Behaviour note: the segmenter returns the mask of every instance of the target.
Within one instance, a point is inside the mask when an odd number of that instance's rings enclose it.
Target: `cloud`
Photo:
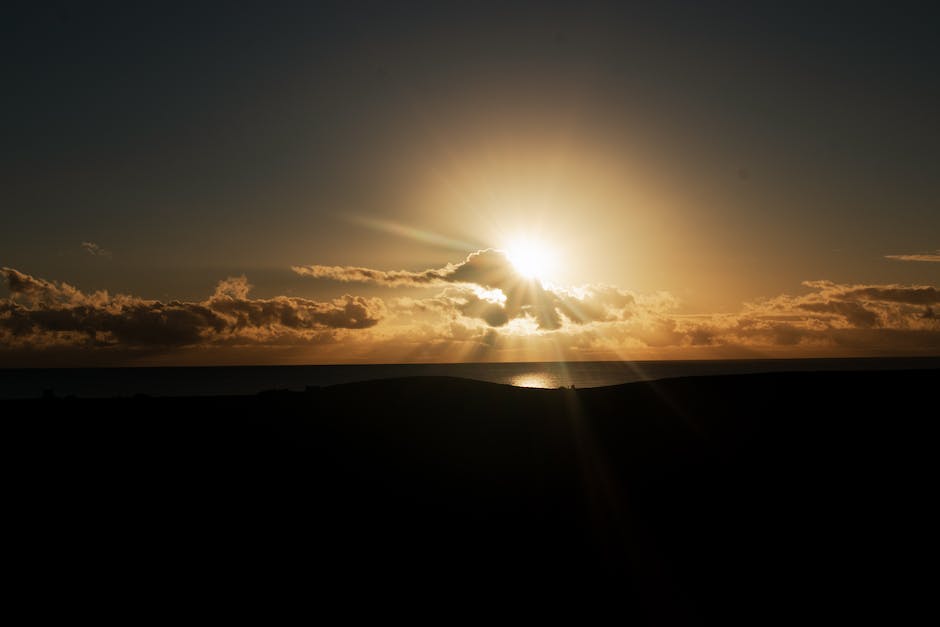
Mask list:
[[[801,291],[747,302],[735,313],[680,314],[680,302],[669,293],[643,294],[608,285],[545,286],[516,277],[497,254],[484,254],[452,266],[427,297],[394,296],[383,299],[349,295],[321,301],[295,297],[252,298],[252,287],[244,276],[224,279],[205,300],[161,302],[103,291],[87,292],[65,283],[38,278],[11,268],[0,269],[12,297],[0,301],[0,358],[11,364],[40,363],[39,354],[49,355],[45,363],[107,363],[95,355],[165,355],[168,363],[286,363],[290,360],[301,363],[524,360],[674,359],[897,354],[940,354],[940,289],[931,285],[845,284],[819,280],[803,282]],[[112,359],[111,364],[127,363],[127,356]]]
[[[608,286],[598,286],[569,290],[554,287],[546,288],[540,282],[522,277],[502,250],[484,249],[470,254],[463,262],[420,271],[388,271],[349,266],[293,266],[292,270],[299,275],[348,282],[366,282],[392,287],[448,287],[439,297],[464,315],[486,321],[489,326],[500,327],[515,319],[528,317],[535,321],[539,329],[554,330],[561,328],[564,319],[580,324],[588,321],[617,318],[635,299],[629,292]]]
[[[0,271],[9,289],[14,297],[22,297],[34,305],[66,305],[99,304],[107,300],[108,296],[106,292],[97,292],[93,294],[85,294],[69,284],[49,281],[26,274],[12,268],[2,267]]]
[[[202,302],[162,302],[125,295],[110,295],[106,292],[85,293],[68,284],[37,278],[11,268],[0,268],[0,273],[11,291],[11,298],[0,300],[0,345],[7,347],[83,346],[92,348],[121,347],[179,347],[217,345],[317,343],[331,339],[335,331],[363,329],[375,326],[386,312],[382,300],[347,295],[325,302],[283,296],[267,299],[249,298],[250,287],[245,277],[231,277],[219,283],[214,293]]]
[[[391,287],[410,286],[425,286],[441,284],[446,282],[440,270],[430,270],[422,272],[396,271],[381,271],[362,267],[309,265],[311,266],[292,266],[292,270],[298,274],[315,278],[321,278],[344,282],[369,282]]]
[[[589,285],[571,288],[544,285],[520,276],[502,251],[487,249],[471,254],[462,262],[416,272],[375,270],[370,268],[310,266],[293,268],[298,274],[347,281],[364,281],[392,287],[444,287],[434,298],[398,302],[396,308],[411,307],[425,316],[434,311],[439,317],[436,329],[446,339],[456,323],[462,324],[459,341],[466,340],[468,327],[480,336],[498,331],[500,336],[525,335],[534,345],[533,332],[548,333],[559,342],[586,348],[674,348],[735,346],[764,348],[854,345],[883,346],[899,342],[898,333],[920,334],[926,343],[939,331],[934,307],[940,304],[940,290],[930,285],[901,285],[839,284],[828,281],[809,281],[802,283],[811,292],[797,296],[783,295],[746,304],[739,314],[708,314],[693,316],[677,314],[678,301],[668,293],[639,294],[613,286]],[[492,335],[488,335],[487,344],[493,345]]]
[[[797,345],[870,347],[888,350],[893,347],[916,352],[940,350],[940,327],[930,305],[940,302],[940,290],[932,286],[890,284],[886,285],[839,284],[829,281],[807,281],[802,284],[812,292],[798,296],[784,295],[747,304],[742,312],[736,315],[714,316],[711,320],[713,342],[757,346]]]
[[[940,303],[940,290],[932,286],[872,285],[841,285],[826,281],[807,281],[802,284],[819,290],[819,297],[829,300],[849,301],[892,302],[919,305],[926,305]]]
[[[258,329],[281,328],[302,330],[321,328],[364,329],[375,325],[381,317],[384,306],[381,300],[347,295],[329,302],[318,302],[301,298],[280,296],[270,299],[249,299],[248,294],[251,287],[243,276],[229,278],[219,283],[213,295],[205,304],[214,312],[226,317],[236,329]]]
[[[558,328],[546,329],[530,317],[500,319],[459,288],[451,287],[429,299],[399,299],[391,303],[392,321],[403,323],[398,328],[398,343],[419,342],[415,326],[409,326],[403,321],[420,319],[420,342],[460,343],[503,359],[615,359],[717,357],[742,357],[758,355],[797,356],[845,354],[928,354],[940,352],[940,317],[936,313],[938,290],[930,286],[878,285],[846,285],[825,281],[804,282],[809,291],[798,295],[781,295],[745,304],[739,313],[679,315],[677,299],[668,294],[639,294],[606,285],[550,291],[562,317]]]
[[[470,254],[465,261],[455,264],[448,264],[442,268],[430,269],[415,272],[406,270],[386,271],[354,266],[326,266],[320,265],[292,266],[292,270],[298,274],[315,278],[324,278],[342,282],[367,282],[392,287],[423,287],[444,285],[450,283],[471,283],[489,287],[498,287],[508,282],[522,280],[504,252],[496,249],[485,249]]]
[[[905,261],[934,262],[940,262],[940,249],[938,249],[932,253],[894,254],[896,255],[885,255],[885,258],[894,260]]]
[[[88,253],[93,256],[111,258],[111,252],[106,250],[102,248],[97,244],[92,242],[84,241],[81,243],[81,247]]]
[[[851,302],[831,301],[833,302],[811,303],[800,304],[800,308],[806,311],[820,313],[830,313],[844,317],[850,325],[865,328],[870,328],[878,325],[878,316],[875,312],[856,302]]]

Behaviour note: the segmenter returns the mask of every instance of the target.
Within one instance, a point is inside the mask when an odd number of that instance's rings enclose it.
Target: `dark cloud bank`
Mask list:
[[[246,277],[221,280],[213,294],[201,302],[157,301],[103,292],[84,292],[69,284],[41,279],[11,268],[0,269],[11,296],[0,301],[0,355],[25,355],[52,354],[64,348],[82,354],[157,351],[182,355],[195,349],[230,350],[237,347],[306,347],[301,359],[342,361],[355,354],[357,360],[394,361],[417,355],[439,358],[469,354],[492,359],[519,356],[520,347],[528,347],[532,358],[596,359],[723,356],[728,348],[753,355],[799,356],[833,354],[940,354],[940,289],[927,285],[851,285],[822,281],[805,281],[803,295],[782,295],[747,303],[736,314],[677,314],[677,300],[668,293],[642,294],[603,284],[568,288],[546,285],[520,276],[501,250],[483,250],[470,254],[463,262],[419,271],[389,271],[358,267],[326,266],[294,266],[296,274],[312,278],[434,290],[426,297],[367,298],[350,295],[328,301],[282,296],[266,299],[252,298]],[[446,352],[460,346],[480,351]]]
[[[382,300],[348,296],[326,302],[283,296],[270,299],[254,299],[249,297],[250,286],[245,277],[233,277],[220,282],[212,296],[201,302],[157,301],[124,295],[110,295],[106,292],[85,293],[68,284],[41,279],[10,268],[0,268],[12,297],[0,301],[0,343],[7,348],[28,346],[38,348],[66,345],[94,348],[121,347],[176,347],[219,344],[282,344],[317,343],[338,329],[362,329],[374,326],[382,318],[384,307]]]

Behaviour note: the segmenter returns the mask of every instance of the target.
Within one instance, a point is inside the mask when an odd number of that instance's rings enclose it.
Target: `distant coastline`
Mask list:
[[[828,358],[791,359],[601,362],[527,362],[505,363],[324,365],[294,366],[252,366],[0,369],[0,398],[37,398],[43,395],[90,397],[132,396],[136,394],[161,396],[249,395],[272,389],[302,390],[309,386],[325,386],[352,382],[405,377],[446,376],[528,387],[553,388],[563,387],[592,388],[639,381],[691,376],[727,375],[792,371],[914,370],[940,368],[940,357]]]

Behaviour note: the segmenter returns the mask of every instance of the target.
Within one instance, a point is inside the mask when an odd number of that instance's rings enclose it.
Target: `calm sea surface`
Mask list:
[[[415,376],[451,376],[528,387],[556,388],[560,386],[593,387],[672,377],[791,371],[858,370],[940,368],[940,357],[923,358],[820,359],[774,360],[505,363],[289,366],[63,369],[0,369],[0,398],[21,398],[38,397],[46,390],[52,390],[58,396],[100,397],[125,396],[141,393],[155,396],[249,394],[272,389],[302,390],[307,386],[323,386],[356,381]]]

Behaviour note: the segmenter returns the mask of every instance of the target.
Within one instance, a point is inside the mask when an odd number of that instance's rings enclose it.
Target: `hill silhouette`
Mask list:
[[[18,548],[10,556],[24,581],[47,577],[51,567],[81,590],[89,572],[107,572],[110,589],[140,602],[160,583],[210,596],[219,589],[257,599],[276,593],[279,607],[334,587],[370,596],[375,588],[451,599],[468,606],[498,598],[529,599],[544,610],[588,596],[591,606],[617,606],[620,616],[658,624],[773,623],[814,618],[897,617],[926,588],[916,565],[931,558],[936,518],[933,513],[937,370],[885,372],[797,373],[685,378],[581,390],[533,390],[452,378],[429,377],[376,381],[236,397],[8,400],[3,429],[9,467],[8,519]]]

